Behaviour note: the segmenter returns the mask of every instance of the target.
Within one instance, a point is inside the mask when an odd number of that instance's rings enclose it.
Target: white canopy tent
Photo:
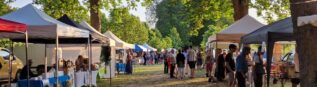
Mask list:
[[[10,13],[3,16],[1,16],[1,18],[17,22],[23,23],[27,25],[28,25],[28,32],[29,36],[27,36],[31,39],[56,39],[56,37],[63,38],[88,38],[89,36],[89,32],[85,30],[79,29],[75,27],[65,24],[49,16],[35,7],[31,4],[24,6],[16,11]],[[3,35],[11,35],[11,37],[12,37],[16,36],[17,37],[12,39],[24,39],[24,37],[19,37],[22,35],[8,34],[0,34]]]
[[[109,37],[109,38],[106,36],[97,31],[85,21],[83,21],[79,24],[89,30],[92,34],[92,38],[93,37],[97,39],[101,39],[101,41],[108,41],[109,39],[109,46],[115,46],[115,41]]]
[[[22,23],[27,25],[28,27],[28,31],[27,29],[29,42],[34,43],[43,43],[56,44],[55,47],[59,49],[59,43],[71,43],[78,42],[82,43],[85,42],[89,42],[89,31],[79,29],[63,23],[49,16],[43,12],[41,11],[31,4],[29,4],[15,11],[10,13],[0,17],[7,20],[9,20]],[[0,36],[5,37],[10,37],[11,40],[16,41],[24,41],[25,37],[20,35],[14,34],[0,34]],[[56,49],[55,57],[55,61],[59,61],[58,54],[59,56],[59,54]],[[57,71],[55,72],[56,82],[58,82],[57,76],[59,76]],[[46,66],[47,64],[47,57],[45,57],[45,64]],[[45,73],[47,69],[45,65]],[[54,67],[58,70],[58,66]],[[28,84],[29,86],[29,81],[27,78]],[[26,61],[28,60],[24,60],[24,62]]]
[[[226,29],[215,35],[209,37],[208,42],[216,42],[214,41],[221,42],[240,42],[240,38],[244,35],[252,32],[256,30],[265,25],[254,18],[248,15],[245,16],[231,25]]]
[[[134,49],[134,45],[132,44],[127,43],[123,41],[115,35],[110,31],[108,31],[104,33],[105,36],[110,38],[114,40],[115,42],[115,46],[119,48],[128,49]]]

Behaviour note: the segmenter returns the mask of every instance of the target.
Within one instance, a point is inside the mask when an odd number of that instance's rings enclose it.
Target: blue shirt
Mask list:
[[[248,66],[245,56],[243,56],[243,53],[239,55],[236,60],[236,68],[237,72],[241,72],[246,73],[248,70]]]

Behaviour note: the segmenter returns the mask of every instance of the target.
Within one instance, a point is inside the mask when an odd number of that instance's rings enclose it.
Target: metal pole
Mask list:
[[[30,68],[28,60],[29,60],[28,55],[28,33],[26,30],[25,35],[25,47],[26,55],[25,53],[26,60],[27,74],[27,87],[30,87],[29,76],[30,71],[29,73]]]
[[[47,46],[45,42],[44,46],[45,44],[45,52],[44,50],[45,54],[45,61],[44,59],[45,63],[45,76],[44,74],[46,80],[48,78],[47,75],[47,70],[48,72],[47,67],[47,48],[46,50]]]
[[[10,59],[12,58],[10,57],[14,58],[13,46],[14,42],[12,40],[11,44],[11,57],[10,56],[9,61],[9,82],[8,80],[9,87],[11,87],[11,83],[12,69],[12,59]]]
[[[109,56],[110,58],[110,86],[112,86],[112,63],[113,59],[112,61],[112,56]],[[113,54],[111,52],[112,50],[110,46],[108,50],[110,49],[110,55]]]
[[[58,52],[59,42],[58,34],[56,34],[56,49],[55,52],[56,52],[55,56],[56,54],[55,59],[55,63],[56,61],[55,66],[56,70],[55,71],[55,75],[56,87],[60,87],[58,85],[58,78],[59,64]]]
[[[92,66],[91,68],[92,62],[92,52],[91,39],[91,35],[89,35],[88,42],[88,48],[89,54],[88,52],[89,62],[89,87],[92,87]]]

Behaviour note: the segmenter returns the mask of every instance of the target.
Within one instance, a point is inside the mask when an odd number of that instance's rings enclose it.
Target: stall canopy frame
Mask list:
[[[241,44],[260,44],[263,42],[264,42],[268,45],[266,45],[267,49],[267,57],[268,57],[266,70],[270,73],[271,71],[272,58],[273,54],[274,46],[275,42],[282,41],[295,41],[295,37],[293,33],[293,25],[291,17],[289,17],[284,19],[262,27],[255,31],[242,37],[241,38]],[[268,74],[267,82],[268,81],[270,80],[270,74]],[[266,85],[269,86],[269,83]]]
[[[0,18],[0,34],[4,32],[10,33],[14,34],[12,33],[24,34],[25,38],[26,60],[28,60],[28,38],[27,29],[27,25],[20,23],[16,22],[3,19]],[[9,62],[9,74],[8,78],[9,76],[8,83],[9,87],[11,87],[11,83],[12,71],[12,61],[10,57]],[[30,67],[27,61],[26,63],[27,69],[31,68]],[[29,86],[29,78],[27,78],[27,86]],[[10,55],[14,56],[13,50],[11,49],[11,52],[12,51]],[[29,77],[29,71],[27,71],[27,77]],[[13,48],[13,46],[13,42],[11,43],[11,47],[12,49]],[[10,37],[0,37],[3,38],[12,38]]]
[[[58,21],[51,17],[46,14],[31,4],[29,4],[15,11],[0,17],[1,18],[8,20],[14,21],[26,24],[28,27],[28,32],[29,42],[34,43],[56,44],[56,48],[59,48],[59,43],[72,43],[79,42],[81,43],[86,42],[86,43],[91,42],[86,39],[89,39],[89,31],[84,30],[76,28]],[[10,39],[13,41],[20,42],[24,42],[24,38],[15,34],[1,34],[0,36],[11,37]],[[56,55],[55,62],[59,61],[57,49],[56,51]],[[55,78],[56,82],[58,82],[57,75],[58,77],[58,73],[56,70],[55,74]],[[60,64],[57,64],[55,68],[58,70],[58,65]]]

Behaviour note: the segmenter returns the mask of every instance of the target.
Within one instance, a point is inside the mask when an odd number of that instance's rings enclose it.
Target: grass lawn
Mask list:
[[[204,76],[205,72],[204,69],[198,70],[196,74],[196,78],[192,79],[186,78],[184,80],[174,79],[169,79],[167,74],[163,74],[163,65],[150,65],[146,66],[140,65],[135,65],[134,68],[133,74],[131,75],[117,75],[117,77],[112,79],[112,87],[227,87],[225,82],[219,83],[213,83],[207,82],[207,78]],[[98,87],[110,87],[110,80],[108,79],[102,79],[97,81]],[[278,84],[274,84],[276,85],[272,85],[269,87],[282,87]],[[291,87],[291,84],[288,82],[285,87]]]

